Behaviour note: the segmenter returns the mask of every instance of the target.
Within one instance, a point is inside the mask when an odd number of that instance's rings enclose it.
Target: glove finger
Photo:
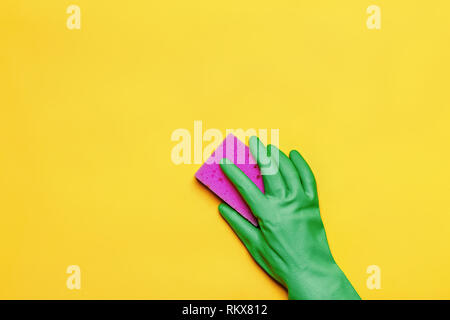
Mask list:
[[[251,254],[253,258],[264,271],[272,278],[276,281],[283,285],[283,282],[281,278],[275,274],[267,261],[263,256],[259,250],[258,250]]]
[[[259,211],[258,206],[265,201],[265,196],[257,186],[229,159],[223,158],[220,163],[221,168],[225,174],[237,189],[252,210],[256,217]]]
[[[278,161],[279,165],[279,170],[284,181],[288,189],[294,193],[301,189],[301,181],[298,173],[294,165],[290,159],[286,155],[286,154],[281,151],[274,145],[269,145],[268,148],[270,151],[273,161]]]
[[[297,150],[292,150],[290,153],[290,158],[294,164],[297,170],[300,177],[303,188],[307,196],[312,199],[317,196],[316,182],[313,173],[311,169],[307,163]]]
[[[249,141],[249,147],[252,154],[258,164],[260,168],[264,184],[265,193],[268,195],[276,196],[280,197],[286,195],[286,186],[280,173],[278,169],[278,163],[273,161],[271,157],[267,154],[268,149],[264,145],[256,136],[252,136]],[[273,174],[264,174],[265,168],[271,167],[276,165],[277,169]]]
[[[234,231],[245,246],[253,258],[263,269],[268,275],[277,281],[281,283],[281,279],[273,272],[269,264],[266,260],[261,253],[262,237],[260,228],[255,227],[238,213],[238,212],[226,204],[223,203],[219,205],[219,211],[223,217]]]
[[[248,221],[243,217],[235,210],[226,204],[224,203],[219,205],[219,211],[224,219],[225,219],[239,238],[253,255],[253,248],[257,248],[260,242],[261,238],[260,229],[254,226]]]

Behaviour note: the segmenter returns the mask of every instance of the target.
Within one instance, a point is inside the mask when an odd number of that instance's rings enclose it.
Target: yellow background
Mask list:
[[[104,0],[44,1],[2,0],[0,6],[0,298],[112,298],[189,299],[244,298],[285,299],[287,294],[261,271],[217,212],[218,200],[193,179],[198,165],[174,165],[169,154],[176,143],[170,140],[171,133],[180,127],[193,131],[194,120],[203,120],[203,128],[280,129],[281,150],[298,149],[310,163],[318,180],[322,216],[334,256],[363,299],[423,298],[450,298],[449,138],[450,1],[380,1],[227,0],[109,1]],[[72,3],[81,7],[81,30],[66,29],[66,8]],[[366,268],[374,263],[382,268],[381,290],[368,290]],[[373,4],[381,6],[382,30],[368,30],[366,8]],[[68,290],[66,268],[73,264],[81,267],[82,290]]]

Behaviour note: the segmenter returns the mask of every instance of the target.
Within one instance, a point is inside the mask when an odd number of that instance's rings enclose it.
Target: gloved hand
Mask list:
[[[307,163],[297,151],[291,151],[289,158],[275,147],[270,145],[266,149],[257,137],[251,137],[249,145],[252,154],[260,167],[276,166],[275,174],[263,175],[265,194],[261,192],[251,180],[236,166],[229,160],[225,158],[221,160],[221,168],[235,186],[248,204],[259,223],[259,228],[255,227],[233,209],[224,203],[219,206],[219,211],[236,233],[258,264],[274,279],[287,288],[289,299],[361,299],[334,260],[329,248],[323,224],[320,215],[315,178]]]

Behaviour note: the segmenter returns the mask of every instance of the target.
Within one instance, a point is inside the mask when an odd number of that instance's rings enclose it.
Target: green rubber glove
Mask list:
[[[266,149],[257,137],[251,137],[249,146],[252,154],[260,167],[276,167],[280,170],[271,170],[270,174],[263,174],[265,194],[236,166],[229,160],[225,158],[221,160],[221,168],[238,190],[247,203],[258,220],[260,228],[255,227],[233,209],[224,203],[219,206],[219,211],[241,240],[257,263],[274,279],[288,289],[288,299],[361,299],[334,260],[330,251],[319,210],[318,197],[314,175],[306,162],[297,151],[292,151],[289,158],[275,147],[270,145]]]

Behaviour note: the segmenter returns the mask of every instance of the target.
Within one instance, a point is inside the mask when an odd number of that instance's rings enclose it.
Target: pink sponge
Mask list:
[[[195,177],[202,183],[254,225],[258,225],[257,220],[246,203],[237,190],[222,171],[219,165],[221,159],[226,157],[230,160],[248,176],[263,193],[264,187],[259,167],[256,163],[251,154],[249,148],[232,134],[229,134],[221,144],[212,154],[196,173]]]

